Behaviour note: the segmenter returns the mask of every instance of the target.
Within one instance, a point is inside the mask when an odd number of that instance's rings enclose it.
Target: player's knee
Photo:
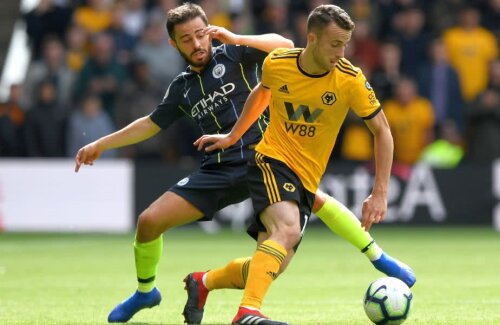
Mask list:
[[[162,233],[161,225],[160,224],[155,216],[150,209],[146,209],[146,210],[142,212],[139,216],[137,224],[137,231],[141,233],[145,232],[149,234]]]
[[[282,231],[282,240],[284,244],[284,248],[288,250],[292,249],[297,243],[299,243],[301,237],[301,233],[299,228],[297,227],[285,227],[287,228]]]

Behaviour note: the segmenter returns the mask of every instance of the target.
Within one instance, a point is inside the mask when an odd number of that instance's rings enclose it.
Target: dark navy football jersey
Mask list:
[[[174,121],[184,116],[188,116],[196,122],[201,129],[203,134],[229,133],[243,110],[244,103],[252,89],[260,82],[261,68],[262,63],[267,53],[249,47],[224,44],[213,48],[213,57],[206,67],[199,73],[192,71],[189,67],[175,78],[170,85],[161,104],[151,113],[150,119],[164,130]],[[250,159],[253,155],[253,151],[249,147],[259,142],[268,123],[267,115],[263,115],[243,136],[236,144],[224,150],[216,151],[206,154],[202,161],[202,165],[232,162]]]

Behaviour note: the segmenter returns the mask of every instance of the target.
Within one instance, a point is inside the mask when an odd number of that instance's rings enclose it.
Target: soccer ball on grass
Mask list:
[[[413,298],[411,290],[405,283],[398,279],[393,277],[383,277],[371,283],[366,292],[364,299],[364,309],[369,319],[376,324],[402,324],[408,316],[411,306],[412,298]]]

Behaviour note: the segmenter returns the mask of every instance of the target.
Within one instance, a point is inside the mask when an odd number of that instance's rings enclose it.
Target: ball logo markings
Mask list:
[[[399,279],[391,277],[384,277],[372,282],[366,292],[364,298],[364,309],[369,319],[376,324],[402,324],[408,317],[410,310],[413,296],[408,286]]]

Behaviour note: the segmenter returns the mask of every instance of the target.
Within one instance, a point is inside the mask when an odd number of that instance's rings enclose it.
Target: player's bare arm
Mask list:
[[[271,91],[265,88],[259,83],[251,92],[246,101],[241,115],[233,127],[230,133],[226,134],[203,135],[193,143],[200,151],[205,147],[205,151],[211,151],[219,149],[224,149],[236,143],[250,127],[257,120],[267,107],[269,103],[271,95]]]
[[[287,48],[294,48],[294,42],[278,34],[273,33],[258,35],[241,35],[235,34],[222,27],[212,25],[205,28],[204,32],[209,35],[214,39],[216,39],[223,43],[227,44],[242,45],[255,48],[265,52],[270,52],[275,49],[280,47]]]
[[[382,109],[375,117],[365,122],[372,133],[374,137],[374,152],[376,168],[375,175],[375,179],[371,193],[363,203],[362,214],[362,226],[368,231],[371,227],[373,223],[377,223],[383,220],[387,211],[387,194],[393,156],[393,140],[389,125]]]
[[[78,172],[82,164],[89,165],[93,165],[93,162],[105,151],[111,149],[118,148],[144,141],[158,133],[162,129],[152,121],[149,116],[145,116],[136,120],[120,130],[99,139],[81,148],[76,155],[75,160],[75,172]]]

